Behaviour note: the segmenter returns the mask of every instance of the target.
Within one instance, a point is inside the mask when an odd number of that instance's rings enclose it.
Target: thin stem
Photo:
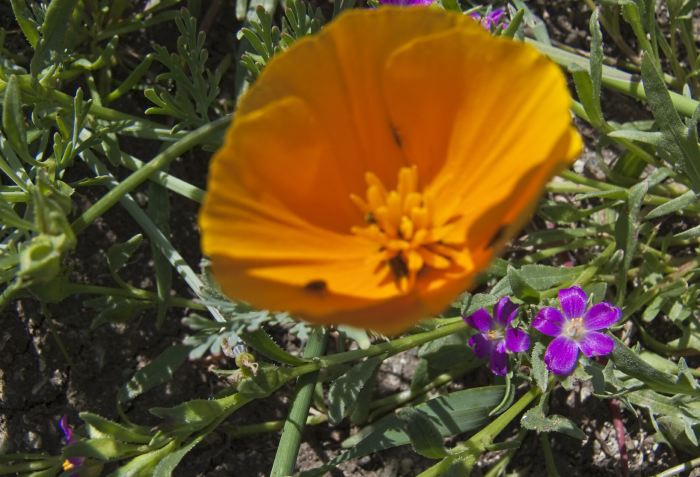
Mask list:
[[[164,151],[113,188],[102,197],[79,217],[72,225],[76,234],[80,233],[90,224],[117,203],[127,193],[134,189],[149,178],[152,174],[163,169],[173,160],[206,140],[211,136],[218,133],[227,127],[230,121],[231,116],[224,116],[189,133],[179,140],[171,145]]]
[[[540,445],[544,456],[546,471],[548,477],[559,477],[559,474],[555,464],[551,446],[548,433],[544,432],[539,434]]]
[[[681,464],[675,466],[654,475],[654,477],[669,477],[681,474],[683,472],[688,471],[700,466],[700,457],[696,457],[696,458]]]
[[[271,477],[282,477],[292,474],[294,470],[304,428],[308,415],[311,400],[318,376],[318,372],[313,372],[300,377],[297,383],[297,391],[283,429],[281,437],[270,474]],[[315,328],[310,336],[303,354],[304,358],[316,358],[324,353],[327,341],[327,332],[322,328]]]
[[[75,283],[70,283],[65,286],[68,293],[75,294],[87,294],[113,296],[121,296],[157,302],[159,298],[156,293],[145,290],[132,288],[128,289]],[[199,310],[207,310],[204,305],[191,299],[180,297],[168,297],[167,302],[168,306],[184,308],[189,308]]]

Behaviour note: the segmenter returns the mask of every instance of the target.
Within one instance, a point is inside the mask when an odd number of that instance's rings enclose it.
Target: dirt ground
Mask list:
[[[153,313],[143,314],[124,324],[89,329],[95,312],[83,306],[84,297],[76,296],[42,310],[34,300],[20,300],[4,310],[0,319],[0,452],[42,451],[56,454],[62,445],[57,423],[64,413],[76,424],[79,411],[91,411],[116,420],[116,390],[165,348],[182,340],[187,331],[180,321],[189,311],[171,309],[162,328],[156,330]],[[580,476],[619,476],[618,447],[607,404],[591,397],[589,388],[568,392],[561,390],[554,395],[552,411],[571,417],[589,437],[582,442],[558,434],[552,436],[552,446],[561,475]],[[187,456],[175,473],[179,476],[265,476],[269,471],[280,435],[276,433],[233,440],[224,432],[216,432]],[[127,240],[140,231],[122,208],[115,207],[78,237],[78,247],[68,262],[73,281],[113,286],[105,261],[105,251],[111,244]],[[130,418],[145,425],[156,421],[145,411],[152,406],[169,406],[188,399],[210,397],[226,384],[207,370],[209,362],[191,362],[177,372],[172,382],[138,397],[126,411]],[[667,447],[654,443],[653,429],[646,418],[623,410],[631,475],[651,475],[679,461]],[[588,49],[588,13],[583,2],[538,2],[532,2],[533,9],[546,21],[553,38],[576,48]],[[431,464],[404,447],[341,465],[332,475],[377,477],[412,476]],[[298,461],[300,469],[315,467],[336,455],[344,438],[352,431],[346,423],[334,429],[328,425],[307,428]],[[201,258],[195,221],[197,210],[195,203],[171,194],[173,243],[190,265],[196,266]],[[255,402],[235,414],[230,423],[253,423],[285,417],[291,386],[267,399]],[[387,360],[381,370],[379,392],[383,394],[407,388],[416,365],[417,357],[408,353]],[[233,48],[236,26],[231,23],[233,2],[224,2],[225,6],[208,27],[208,46],[214,64],[227,48]],[[545,475],[544,464],[537,437],[531,434],[511,461],[521,475]],[[170,172],[202,188],[205,184],[208,154],[201,151],[187,155],[174,163]],[[125,276],[131,283],[146,288],[152,287],[152,265],[147,244],[143,245]],[[138,51],[153,40],[172,48],[176,35],[173,24],[150,30],[147,38],[136,34],[123,38]],[[491,377],[483,370],[467,375],[452,385],[455,389],[487,383]],[[156,145],[142,142],[122,146],[142,158],[154,156]],[[94,202],[102,191],[81,188],[76,199],[82,211]],[[646,114],[631,101],[619,101],[619,115]],[[478,477],[494,460],[494,455],[486,455],[475,472]],[[176,279],[175,288],[182,297],[188,295],[185,285]],[[116,108],[132,108],[131,113],[140,114],[139,104],[121,104]],[[8,6],[0,7],[4,25],[8,29]],[[282,336],[284,346],[299,346],[292,338]],[[80,178],[88,174],[76,167],[71,173]],[[145,188],[135,195],[145,202]],[[233,363],[219,362],[221,367],[233,367]]]

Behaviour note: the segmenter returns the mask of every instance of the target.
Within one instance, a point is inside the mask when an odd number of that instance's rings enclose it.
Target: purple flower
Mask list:
[[[555,338],[548,346],[543,357],[548,369],[556,374],[566,375],[572,372],[577,362],[579,350],[587,357],[608,355],[614,349],[614,340],[609,336],[598,331],[609,327],[619,320],[621,316],[621,310],[604,301],[587,308],[587,296],[581,288],[575,286],[570,288],[559,290],[558,298],[562,312],[552,307],[546,307],[540,310],[532,323],[532,327],[544,334]]]
[[[73,429],[68,422],[68,418],[64,415],[59,421],[59,427],[64,436],[64,439],[67,445],[77,442],[77,439],[75,438]],[[63,470],[68,471],[76,469],[84,463],[84,459],[79,457],[73,457],[66,459],[63,463]],[[76,472],[70,475],[78,475]]]
[[[466,323],[480,332],[470,338],[469,345],[473,347],[476,355],[480,358],[489,357],[491,370],[493,374],[501,376],[507,374],[508,364],[507,352],[520,352],[529,349],[530,340],[527,333],[517,328],[512,327],[511,324],[518,312],[518,306],[512,303],[508,297],[504,297],[494,306],[494,319],[483,307],[464,319]]]
[[[497,8],[492,10],[485,15],[481,15],[480,13],[476,12],[471,13],[470,17],[480,22],[485,29],[490,30],[494,29],[498,25],[505,15],[505,11],[501,8]],[[502,26],[505,28],[509,25],[505,22]]]
[[[433,0],[379,0],[382,5],[406,6],[425,6],[433,4]]]

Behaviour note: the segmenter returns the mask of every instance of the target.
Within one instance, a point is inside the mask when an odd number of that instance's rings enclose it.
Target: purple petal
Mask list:
[[[66,415],[63,415],[59,421],[59,427],[64,436],[65,440],[69,444],[73,442],[73,430],[69,423],[68,424],[68,419]]]
[[[601,302],[591,307],[586,313],[583,318],[583,322],[586,330],[598,330],[607,328],[617,322],[621,316],[621,310],[605,302]]]
[[[532,327],[546,335],[556,337],[560,335],[562,331],[562,327],[564,322],[564,318],[558,309],[550,307],[545,307],[540,310],[535,318],[532,322]]]
[[[599,356],[603,356],[609,354],[613,350],[615,343],[611,337],[599,332],[592,331],[586,334],[580,342],[579,346],[581,350],[586,357]]]
[[[505,348],[506,348],[505,344],[502,340],[492,348],[490,356],[490,368],[493,374],[498,376],[502,376],[506,374],[508,369],[508,359]]]
[[[548,369],[556,374],[562,375],[566,375],[572,372],[576,365],[578,356],[578,346],[576,342],[564,336],[560,336],[552,341],[548,346],[545,352],[544,359]]]
[[[493,320],[489,313],[483,308],[478,310],[468,317],[464,318],[464,321],[470,326],[477,329],[481,332],[488,332],[492,328]]]
[[[492,10],[487,16],[487,18],[494,24],[498,23],[505,13],[503,9],[499,8]]]
[[[507,327],[514,319],[518,312],[518,306],[512,303],[509,297],[505,297],[501,298],[494,308],[494,320],[499,323],[504,327]]]
[[[530,339],[527,333],[522,330],[515,328],[507,328],[505,335],[505,340],[506,348],[511,352],[521,352],[525,351],[529,348],[530,344]]]
[[[582,317],[586,310],[587,301],[587,297],[584,291],[579,287],[575,286],[570,288],[560,290],[558,294],[558,298],[563,312],[566,318],[569,319]]]
[[[488,356],[491,350],[491,343],[484,335],[480,334],[475,334],[469,339],[469,344],[474,350],[475,355],[479,358],[484,358]]]

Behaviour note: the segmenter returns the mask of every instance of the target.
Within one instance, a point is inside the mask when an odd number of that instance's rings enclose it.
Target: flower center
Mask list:
[[[486,334],[486,338],[490,341],[497,341],[502,340],[504,336],[503,331],[502,329],[491,329],[493,330],[489,330]]]
[[[417,275],[427,268],[443,270],[456,265],[463,268],[468,265],[468,257],[465,252],[453,244],[448,244],[442,241],[450,225],[460,217],[455,217],[438,226],[434,222],[434,208],[429,196],[418,190],[418,171],[416,165],[399,169],[397,190],[387,191],[380,179],[372,173],[367,172],[365,179],[367,184],[366,201],[352,193],[350,198],[365,215],[366,226],[351,228],[352,233],[378,243],[378,259],[383,265],[382,270],[392,276],[400,290],[405,292],[411,289],[415,283]]]
[[[563,327],[563,334],[568,337],[576,341],[580,339],[584,335],[586,331],[584,326],[583,319],[579,317],[571,319],[566,322]]]

